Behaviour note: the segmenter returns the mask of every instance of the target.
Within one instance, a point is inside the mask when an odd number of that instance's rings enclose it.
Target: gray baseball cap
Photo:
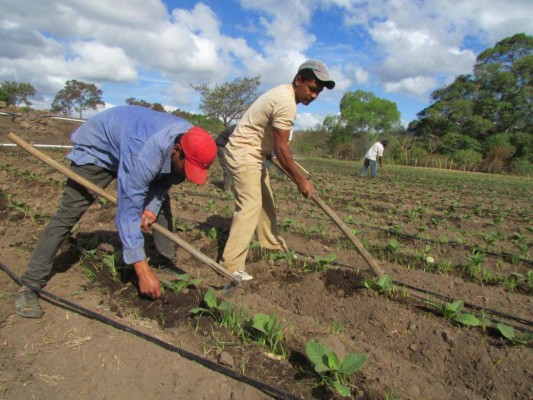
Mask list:
[[[317,79],[324,83],[325,87],[331,90],[335,87],[335,83],[330,77],[329,72],[325,64],[318,60],[306,60],[298,69],[299,72],[303,69],[312,69]]]

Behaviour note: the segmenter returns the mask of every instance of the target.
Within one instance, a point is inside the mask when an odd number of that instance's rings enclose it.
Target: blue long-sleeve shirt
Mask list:
[[[171,154],[176,136],[187,131],[193,126],[187,121],[174,115],[154,111],[145,107],[133,106],[120,106],[104,111],[90,118],[73,133],[72,138],[74,145],[72,151],[67,157],[77,165],[93,164],[117,172],[118,186],[118,208],[115,222],[123,247],[124,261],[129,264],[145,259],[144,240],[140,227],[143,209],[148,209],[157,215],[171,185],[166,181],[171,171]]]

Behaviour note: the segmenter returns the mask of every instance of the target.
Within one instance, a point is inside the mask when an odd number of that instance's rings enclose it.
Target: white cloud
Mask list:
[[[298,113],[294,123],[294,130],[304,130],[310,128],[314,128],[317,124],[321,124],[324,119],[325,115],[309,113],[303,112],[305,113]]]
[[[369,79],[369,75],[368,71],[362,68],[357,68],[355,72],[355,82],[359,84],[364,84],[368,83]]]
[[[419,76],[417,77],[411,77],[402,79],[398,81],[388,82],[385,83],[384,87],[386,92],[405,92],[410,94],[419,95],[423,95],[427,93],[437,87],[438,82],[435,78],[429,77]]]

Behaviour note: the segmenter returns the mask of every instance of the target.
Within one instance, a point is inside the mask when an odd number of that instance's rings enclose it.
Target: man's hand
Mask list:
[[[157,217],[152,211],[144,209],[142,214],[141,225],[141,230],[145,231],[146,232],[150,231],[150,226],[156,221]]]
[[[314,193],[314,187],[310,180],[305,179],[298,183],[298,189],[301,194],[306,198],[310,198]]]
[[[155,300],[161,296],[160,285],[159,279],[154,275],[150,268],[146,259],[133,263],[136,274],[138,278],[139,288],[140,293],[145,296]]]

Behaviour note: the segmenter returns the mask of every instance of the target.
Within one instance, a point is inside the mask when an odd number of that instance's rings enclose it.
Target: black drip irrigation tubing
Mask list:
[[[35,287],[30,288],[38,293],[41,298],[52,304],[57,305],[75,312],[83,316],[96,320],[120,330],[127,332],[159,346],[167,350],[174,352],[187,359],[195,362],[207,368],[231,378],[237,381],[245,383],[265,393],[278,399],[297,400],[301,400],[300,398],[292,394],[270,385],[246,376],[237,373],[228,368],[157,338],[142,332],[136,329],[111,319],[100,314],[71,302],[39,288]],[[16,275],[4,264],[0,261],[0,268],[14,281],[22,287],[21,279]]]
[[[520,323],[528,326],[533,327],[533,321],[530,321],[517,316],[486,308],[468,302],[464,302],[464,306],[469,308],[499,316],[506,319],[513,320]],[[433,292],[426,289],[420,288],[398,281],[392,281],[399,286],[404,287],[448,301],[448,302],[453,301],[450,297]],[[208,226],[212,227],[214,226],[208,223],[204,223],[184,218],[177,217],[176,219],[178,219],[189,222],[194,223],[199,226]],[[336,262],[331,262],[330,264],[339,266],[344,268],[353,270],[353,267]],[[296,253],[302,256],[307,257],[311,257],[310,255],[300,252],[296,251]]]
[[[533,321],[528,320],[517,316],[490,309],[467,302],[464,302],[464,306],[470,308],[483,312],[501,317],[506,319],[515,321],[527,326],[533,327]],[[450,302],[454,300],[447,296],[442,295],[428,290],[419,288],[406,283],[395,280],[392,281],[399,286],[403,287],[429,295],[433,296],[445,301]]]
[[[495,310],[490,309],[467,302],[464,302],[464,306],[470,308],[489,314],[495,315],[500,317],[520,323],[529,327],[533,327],[533,321],[528,320],[517,316]],[[392,280],[393,283],[399,286],[407,288],[411,290],[435,297],[448,302],[452,302],[454,299],[444,295],[425,289],[421,288],[405,283],[396,280]],[[350,266],[336,262],[332,262],[331,264],[347,269],[354,270],[354,268]],[[308,255],[301,253],[297,253],[306,256]]]

